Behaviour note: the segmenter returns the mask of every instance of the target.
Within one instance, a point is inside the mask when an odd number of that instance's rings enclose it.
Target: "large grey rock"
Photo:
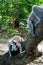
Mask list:
[[[43,8],[42,8],[39,6],[35,5],[34,7],[33,5],[33,10],[36,16],[40,17],[38,18],[43,18]]]
[[[43,40],[43,18],[41,21],[37,26],[35,30],[36,35],[38,36],[36,37],[32,37],[29,33],[27,41],[25,45],[25,49],[27,54],[32,54],[30,53],[34,54],[38,44]]]

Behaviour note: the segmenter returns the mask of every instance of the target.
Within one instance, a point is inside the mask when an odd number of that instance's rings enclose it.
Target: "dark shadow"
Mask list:
[[[29,62],[34,60],[35,58],[35,57],[31,55],[29,57],[25,52],[24,54],[20,54],[13,56],[10,58],[8,58],[8,53],[7,53],[2,56],[0,56],[0,65],[26,65],[26,63],[30,63]]]
[[[0,57],[2,56],[1,54]]]

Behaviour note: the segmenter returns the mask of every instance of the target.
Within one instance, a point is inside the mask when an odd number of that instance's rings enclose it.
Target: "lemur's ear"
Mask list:
[[[22,38],[21,37],[20,42],[24,42],[24,38]]]

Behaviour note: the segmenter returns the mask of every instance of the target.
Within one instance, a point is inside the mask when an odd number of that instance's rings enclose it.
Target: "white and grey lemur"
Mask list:
[[[17,54],[19,50],[19,53],[23,53],[22,49],[21,42],[24,42],[24,38],[21,37],[17,35],[15,36],[14,36],[10,39],[9,39],[7,43],[8,43],[9,52],[8,50],[9,54],[8,54],[10,58],[12,55],[12,51],[14,51],[14,54]]]

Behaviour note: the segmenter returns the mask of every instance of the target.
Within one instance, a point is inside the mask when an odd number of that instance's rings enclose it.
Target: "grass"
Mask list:
[[[0,43],[7,43],[7,40],[3,38],[1,38],[0,41]]]

